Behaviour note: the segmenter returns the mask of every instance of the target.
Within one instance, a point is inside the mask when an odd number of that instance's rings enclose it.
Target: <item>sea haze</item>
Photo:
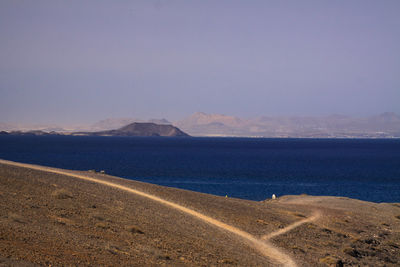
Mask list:
[[[245,138],[200,138],[120,137],[37,136],[0,136],[0,158],[15,161],[76,170],[105,170],[107,174],[163,185],[187,189],[211,194],[255,200],[263,200],[273,195],[301,194],[343,196],[377,202],[400,202],[400,140],[396,139],[279,139]]]

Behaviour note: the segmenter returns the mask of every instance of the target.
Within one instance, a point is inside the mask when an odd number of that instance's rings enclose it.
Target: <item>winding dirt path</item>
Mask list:
[[[317,210],[318,211],[314,211],[313,215],[309,217],[299,221],[291,224],[284,228],[261,237],[261,240],[269,240],[277,236],[281,235],[294,229],[295,228],[299,227],[300,225],[318,220],[321,216],[321,212]]]
[[[64,175],[108,186],[141,196],[178,210],[207,223],[236,235],[243,239],[248,244],[264,256],[270,259],[280,265],[291,267],[297,266],[293,259],[288,255],[272,244],[268,242],[269,239],[287,232],[305,223],[313,221],[319,218],[320,214],[317,213],[308,218],[292,224],[285,228],[264,236],[260,239],[244,231],[213,218],[191,209],[153,195],[134,189],[114,183],[98,179],[83,175],[73,173],[59,169],[29,164],[19,163],[0,159],[0,163],[20,167]]]

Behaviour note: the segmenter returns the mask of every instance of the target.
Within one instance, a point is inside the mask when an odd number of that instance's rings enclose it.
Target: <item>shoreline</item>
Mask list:
[[[85,173],[89,172],[100,175],[105,175],[133,181],[141,182],[149,184],[157,185],[161,186],[174,188],[199,193],[209,194],[215,196],[221,196],[225,197],[226,195],[231,198],[236,198],[244,200],[257,201],[255,202],[261,201],[265,201],[271,198],[269,195],[266,195],[266,198],[260,198],[254,199],[238,196],[233,196],[224,192],[219,194],[215,193],[215,194],[200,190],[194,190],[182,187],[178,187],[171,184],[167,185],[161,184],[156,181],[146,181],[146,179],[139,179],[131,178],[120,176],[116,176],[100,169],[83,170],[63,169],[68,171],[75,172],[80,172]],[[347,198],[353,200],[357,200],[379,204],[380,203],[400,203],[400,201],[387,201],[383,200],[375,201],[363,198],[360,196],[359,198],[345,195],[323,194],[304,193],[304,190],[299,193],[278,194],[279,197],[290,195],[303,195],[319,197],[330,197]],[[51,169],[56,169],[58,168],[46,165],[39,165],[35,163],[23,163],[28,164],[40,166],[45,167]],[[9,160],[0,158],[0,160],[14,162],[18,161]],[[397,198],[391,197],[392,200]],[[333,186],[336,183],[332,182]],[[271,193],[276,194],[276,191]]]
[[[155,183],[151,183],[139,180],[121,177],[109,174],[101,170],[100,171],[94,170],[80,170],[66,169],[49,166],[42,165],[31,163],[18,162],[4,159],[0,158],[0,164],[9,164],[14,165],[12,164],[29,165],[35,167],[48,169],[50,171],[57,171],[62,170],[60,171],[68,172],[73,174],[96,175],[102,177],[110,177],[127,181],[131,181],[148,185],[151,185],[168,188],[180,190],[191,192],[199,194],[203,194],[218,197],[223,197],[225,196],[203,192],[186,189],[170,186],[160,185]],[[280,198],[285,197],[291,197],[295,196],[302,197],[300,196],[311,197],[317,197],[345,199],[349,200],[360,201],[368,203],[381,204],[400,204],[400,202],[377,202],[360,199],[344,196],[320,195],[313,195],[302,193],[303,194],[294,195],[290,194],[279,196]],[[272,199],[268,198],[261,200],[255,200],[243,198],[233,197],[227,196],[230,198],[247,201],[262,202],[267,201]]]

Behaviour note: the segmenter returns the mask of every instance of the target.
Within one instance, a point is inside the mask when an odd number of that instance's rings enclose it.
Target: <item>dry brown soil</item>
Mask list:
[[[98,173],[60,170],[63,174],[14,166],[2,162],[0,169],[0,266],[154,266],[158,265],[177,266],[273,266],[277,265],[302,266],[400,266],[400,204],[379,204],[338,197],[288,196],[260,202],[221,197],[127,180]],[[67,174],[94,178],[90,181],[76,178]],[[121,189],[122,187],[145,193],[141,195]],[[113,187],[106,183],[115,184],[121,188]],[[145,195],[156,197],[151,199]]]

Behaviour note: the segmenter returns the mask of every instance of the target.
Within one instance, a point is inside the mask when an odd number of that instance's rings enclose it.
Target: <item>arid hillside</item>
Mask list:
[[[260,202],[221,197],[127,180],[93,172],[79,172],[28,165],[19,166],[13,162],[0,161],[0,266],[63,266],[67,265],[94,266],[147,266],[151,265],[186,266],[355,266],[363,265],[376,266],[398,266],[400,262],[400,204],[379,204],[338,197],[285,196]]]

